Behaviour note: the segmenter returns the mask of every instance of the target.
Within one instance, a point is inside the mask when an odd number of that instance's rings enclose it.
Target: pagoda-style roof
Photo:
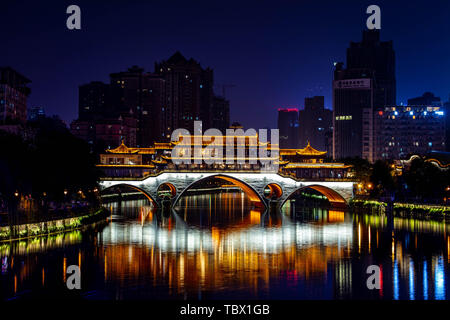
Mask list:
[[[161,160],[152,160],[151,159],[152,163],[160,165],[161,164],[167,164],[167,161],[163,159]]]
[[[155,148],[136,148],[132,147],[132,148],[126,146],[122,140],[122,144],[118,147],[114,149],[107,149],[106,152],[114,154],[155,154]]]
[[[353,167],[350,165],[346,165],[343,163],[290,163],[285,166],[284,165],[284,169],[321,169],[319,168],[328,169],[345,169]]]
[[[326,154],[328,152],[326,151],[320,151],[312,148],[308,140],[308,143],[306,147],[297,151],[297,154],[303,156],[321,156]]]
[[[309,142],[305,148],[301,149],[280,149],[278,153],[282,156],[298,156],[296,155],[303,156],[313,156],[317,157],[318,156],[322,156],[326,155],[327,151],[320,151],[312,147],[311,146]]]
[[[171,149],[173,146],[172,147],[171,143],[164,143],[166,142],[159,143],[155,142],[154,144],[154,148],[157,149]]]
[[[117,154],[135,154],[139,152],[140,151],[135,148],[128,148],[124,143],[122,139],[121,145],[118,147],[114,149],[110,149],[106,150],[107,152]]]

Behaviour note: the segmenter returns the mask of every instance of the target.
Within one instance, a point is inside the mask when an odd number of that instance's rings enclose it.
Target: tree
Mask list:
[[[390,193],[395,190],[395,182],[393,177],[391,173],[391,167],[389,163],[385,161],[377,160],[373,166],[371,175],[370,180],[373,186],[373,190],[371,191],[371,195],[377,197],[385,195]]]
[[[353,172],[355,176],[355,180],[365,184],[369,182],[372,171],[372,166],[368,160],[357,157],[353,157],[355,158],[346,158],[342,160],[345,164],[354,166],[353,167]]]
[[[413,160],[409,169],[405,171],[404,175],[405,189],[406,194],[414,198],[419,201],[424,201],[422,202],[441,200],[445,197],[445,190],[450,183],[450,170],[442,170],[432,163],[424,161],[423,159],[418,158]]]

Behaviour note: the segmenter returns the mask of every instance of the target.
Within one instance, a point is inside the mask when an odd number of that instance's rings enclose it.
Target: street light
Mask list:
[[[19,197],[19,192],[17,191],[15,191],[14,195],[15,197]]]

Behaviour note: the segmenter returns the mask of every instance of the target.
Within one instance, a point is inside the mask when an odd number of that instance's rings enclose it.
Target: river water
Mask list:
[[[385,217],[351,213],[327,209],[318,205],[306,206],[288,202],[279,214],[255,210],[242,192],[185,196],[173,211],[158,212],[151,208],[145,199],[106,204],[112,213],[110,221],[77,231],[25,241],[0,244],[0,255],[2,259],[0,300],[35,298],[128,299],[375,299],[428,300],[449,298],[450,227],[442,222],[396,218],[390,221]],[[65,271],[71,265],[78,265],[81,271],[81,290],[68,290],[65,284],[68,276]],[[367,286],[367,269],[371,264],[380,267],[379,289],[370,290]]]

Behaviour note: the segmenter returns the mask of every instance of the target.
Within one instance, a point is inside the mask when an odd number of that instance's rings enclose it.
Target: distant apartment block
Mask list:
[[[298,108],[278,108],[278,120],[279,138],[279,142],[280,148],[294,149],[299,147],[299,139],[298,141],[299,129],[298,119],[299,113]]]
[[[375,158],[384,160],[393,159],[406,159],[409,155],[416,154],[422,155],[432,151],[445,151],[446,146],[445,139],[445,112],[443,107],[435,106],[386,106],[375,113],[374,120],[374,124],[375,128],[374,135],[376,139]]]
[[[24,124],[27,120],[27,99],[31,91],[28,85],[31,81],[12,68],[8,67],[0,67],[0,124],[4,125],[17,124]]]

